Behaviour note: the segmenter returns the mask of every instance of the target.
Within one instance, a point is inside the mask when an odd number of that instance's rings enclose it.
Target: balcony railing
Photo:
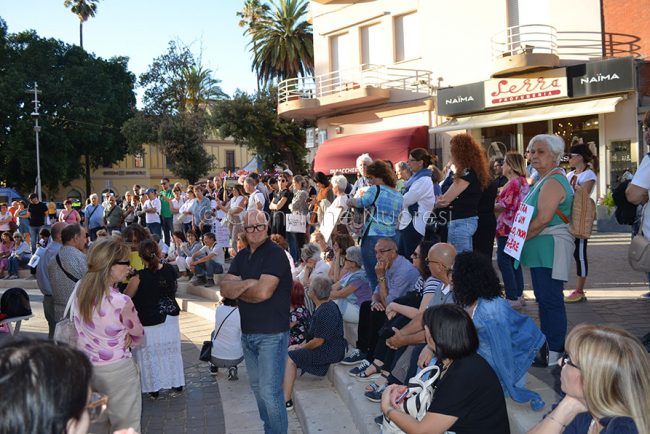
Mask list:
[[[365,65],[355,67],[313,77],[303,77],[285,80],[279,84],[278,97],[278,104],[299,99],[316,99],[344,92],[367,87],[373,87],[387,89],[398,89],[418,93],[432,94],[431,71],[387,67],[382,65]]]
[[[602,32],[584,31],[557,31],[553,26],[540,24],[530,24],[510,27],[492,36],[492,55],[494,59],[523,54],[552,54],[564,59],[581,59],[619,57],[629,56],[640,57],[639,36],[629,34],[606,32],[603,36]]]

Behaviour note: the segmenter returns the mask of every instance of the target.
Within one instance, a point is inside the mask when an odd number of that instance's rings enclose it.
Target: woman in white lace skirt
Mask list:
[[[157,243],[151,240],[145,240],[140,243],[139,253],[146,267],[130,280],[125,293],[132,298],[140,320],[145,330],[145,344],[133,352],[140,371],[142,392],[148,393],[151,398],[156,399],[162,389],[171,389],[171,395],[175,396],[182,392],[185,383],[181,347],[179,320],[180,309],[175,300],[177,285],[177,273],[171,265],[161,263],[161,254]]]

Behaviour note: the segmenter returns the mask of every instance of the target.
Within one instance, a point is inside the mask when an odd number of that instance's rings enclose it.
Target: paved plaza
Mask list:
[[[242,363],[239,372],[239,381],[227,381],[225,372],[221,372],[215,377],[210,374],[206,363],[198,361],[199,350],[203,340],[208,339],[213,326],[206,316],[183,312],[180,320],[186,381],[186,388],[184,394],[173,398],[163,392],[157,401],[143,396],[143,410],[142,425],[143,433],[217,433],[250,434],[263,432],[253,395],[249,386],[245,368]],[[587,288],[588,301],[567,306],[570,328],[581,322],[620,325],[639,337],[650,331],[650,300],[639,296],[649,290],[642,274],[630,270],[626,258],[629,234],[597,234],[589,241],[590,273]],[[29,289],[34,317],[28,321],[23,322],[20,335],[29,337],[44,338],[47,325],[42,315],[41,296],[37,289]],[[328,424],[331,419],[325,418],[304,417],[304,412],[289,411],[290,433],[315,432],[329,433]],[[552,375],[550,370],[532,368],[530,373],[551,388],[557,387],[557,378]],[[526,290],[528,302],[523,311],[537,320],[537,307],[531,291]],[[311,379],[298,379],[298,389],[302,380],[312,386],[325,383],[309,383]],[[298,418],[297,414],[303,416],[303,425]],[[323,396],[332,391],[323,389]],[[567,290],[573,287],[570,281]]]

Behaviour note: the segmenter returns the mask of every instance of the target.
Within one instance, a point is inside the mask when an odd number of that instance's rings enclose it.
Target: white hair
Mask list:
[[[90,195],[89,198],[89,199],[93,200],[94,199],[98,199],[98,195],[95,193],[94,193]]]
[[[301,251],[301,258],[304,262],[311,259],[317,261],[321,259],[321,250],[320,246],[314,243],[309,243],[304,245]]]
[[[330,182],[333,187],[337,187],[341,191],[345,191],[346,188],[348,184],[348,182],[344,175],[335,175],[331,178]]]
[[[332,282],[329,278],[322,276],[316,276],[310,280],[309,291],[313,292],[317,299],[321,301],[329,299],[331,291],[332,286]]]
[[[549,150],[555,158],[556,163],[560,162],[565,152],[565,143],[561,136],[556,135],[546,134],[540,134],[533,137],[530,141],[527,149],[530,149],[534,143],[539,142],[543,143],[547,145]]]
[[[367,153],[365,153],[358,156],[356,162],[356,166],[359,167],[362,162],[367,162],[365,163],[371,164],[373,161],[369,154]]]

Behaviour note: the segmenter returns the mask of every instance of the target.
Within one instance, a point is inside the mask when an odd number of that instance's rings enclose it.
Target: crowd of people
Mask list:
[[[112,429],[140,428],[142,396],[155,400],[165,389],[172,397],[182,393],[185,382],[180,348],[179,307],[175,300],[178,279],[209,287],[216,286],[214,275],[223,274],[219,286],[222,301],[216,309],[210,361],[211,374],[226,368],[229,380],[237,380],[237,366],[244,360],[265,433],[286,433],[294,386],[299,373],[324,376],[335,362],[350,366],[349,375],[360,381],[368,400],[378,403],[376,423],[407,432],[508,433],[507,398],[540,411],[545,404],[540,395],[525,386],[530,366],[562,366],[563,400],[530,431],[534,433],[650,432],[650,403],[637,397],[650,395],[650,363],[639,341],[621,329],[583,325],[568,333],[565,303],[586,301],[587,240],[574,238],[568,221],[577,189],[591,193],[596,180],[595,156],[586,144],[575,142],[567,149],[561,137],[544,134],[532,137],[525,156],[512,152],[490,162],[482,146],[468,133],[452,137],[449,162],[443,171],[435,167],[436,159],[425,149],[411,149],[408,161],[373,160],[367,153],[358,157],[355,183],[341,174],[304,176],[280,169],[270,176],[246,175],[236,180],[213,179],[187,188],[163,178],[159,188],[135,186],[122,197],[92,195],[82,213],[72,209],[69,200],[50,229],[35,270],[51,335],[70,305],[80,351],[52,346],[55,357],[75,359],[85,373],[68,385],[83,403],[92,401],[87,388],[107,396],[108,422]],[[43,234],[37,220],[24,231],[17,219],[18,231],[2,233],[0,267],[11,275],[32,254],[28,244]],[[424,417],[414,418],[400,402],[408,397],[408,380],[429,366],[437,366],[440,376]],[[18,343],[0,350],[0,386],[9,375],[34,375],[51,368],[36,362],[23,367],[17,361],[43,354],[35,343]],[[519,258],[511,256],[506,245],[522,203],[534,209]],[[70,401],[55,422],[33,420],[39,426],[88,426],[84,407]],[[48,208],[30,196],[31,205],[12,212],[0,204],[0,231],[8,218],[48,217]],[[541,325],[517,310],[525,305],[522,267],[529,268]],[[563,294],[574,256],[579,284],[567,298]],[[560,164],[567,155],[572,170],[567,173]],[[57,394],[46,384],[38,384],[44,394]],[[0,424],[19,424],[18,414]],[[492,266],[494,243],[499,273]],[[27,248],[22,260],[15,253]]]

